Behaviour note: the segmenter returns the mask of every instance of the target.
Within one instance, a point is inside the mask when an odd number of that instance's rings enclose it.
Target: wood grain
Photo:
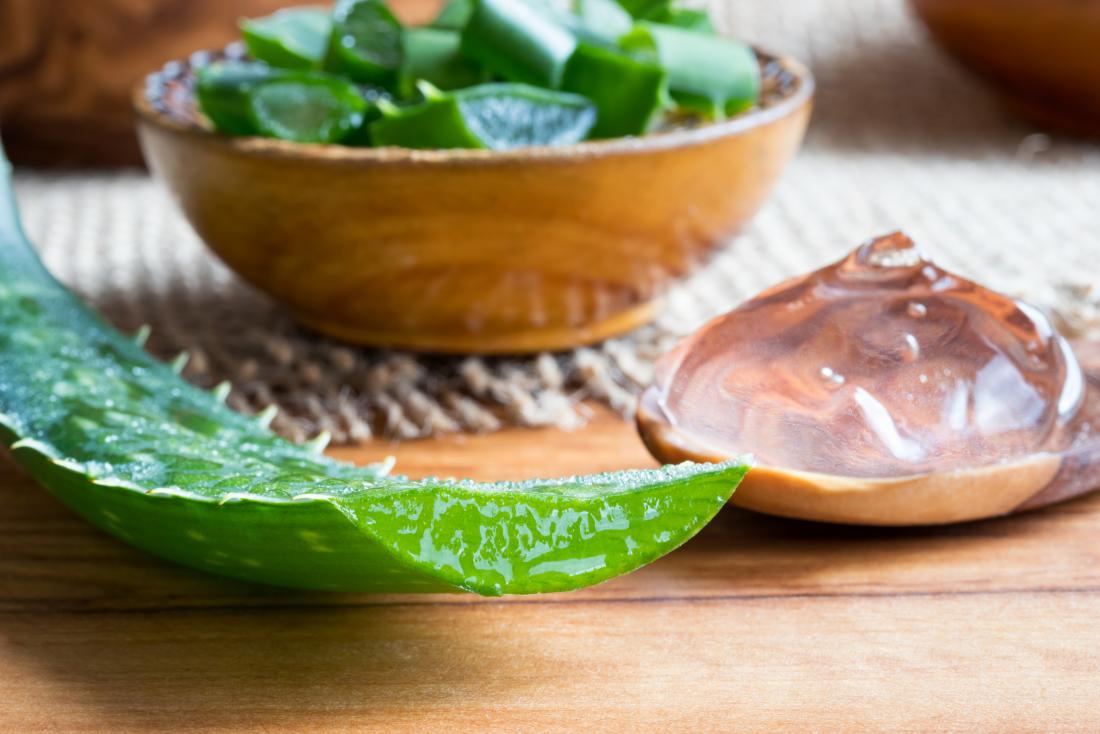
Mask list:
[[[226,731],[491,730],[504,731],[831,730],[1088,731],[1100,727],[1100,626],[1100,547],[1095,542],[1100,498],[1093,496],[1010,518],[938,529],[887,530],[811,524],[770,518],[731,508],[685,548],[634,574],[580,593],[490,601],[461,596],[306,595],[224,581],[158,561],[107,537],[77,519],[3,460],[0,464],[0,731]],[[631,427],[601,413],[591,426],[575,433],[513,430],[486,437],[451,438],[396,446],[376,444],[342,454],[362,461],[396,453],[400,469],[413,474],[460,474],[492,479],[650,464]]]
[[[134,133],[130,93],[135,82],[171,59],[185,58],[195,50],[219,48],[237,37],[236,25],[239,17],[264,15],[280,7],[301,3],[285,0],[35,0],[0,0],[0,119],[6,147],[14,163],[32,165],[139,165],[142,161]],[[395,5],[404,17],[415,20],[430,16],[437,0],[398,0]]]

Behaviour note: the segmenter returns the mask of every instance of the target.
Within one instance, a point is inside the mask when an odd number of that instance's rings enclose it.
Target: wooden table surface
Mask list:
[[[1100,717],[1100,495],[1022,516],[940,529],[888,530],[827,526],[770,518],[730,508],[683,549],[635,574],[577,593],[489,601],[465,596],[401,597],[305,594],[244,585],[173,566],[125,546],[85,524],[25,478],[3,457],[0,466],[0,732],[217,730],[221,731],[500,730],[504,731],[655,730],[1099,730]],[[337,452],[361,461],[395,453],[405,473],[510,478],[651,464],[629,425],[601,415],[579,432],[525,431]]]

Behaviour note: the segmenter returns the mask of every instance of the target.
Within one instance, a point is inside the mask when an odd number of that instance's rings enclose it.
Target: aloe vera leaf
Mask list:
[[[241,20],[240,27],[243,39],[250,56],[278,68],[297,69],[318,69],[327,50],[332,31],[331,12],[325,8],[309,7],[284,8],[264,17]]]
[[[368,104],[354,85],[341,78],[312,72],[306,76],[262,82],[249,92],[250,107],[258,132],[264,136],[304,143],[339,143],[362,125]]]
[[[615,0],[575,0],[573,8],[576,24],[573,30],[582,41],[609,46],[615,46],[620,38],[632,29],[633,20],[628,12]]]
[[[333,30],[324,64],[324,70],[348,77],[359,83],[389,86],[395,82],[397,71],[401,62],[401,41],[402,25],[386,4],[380,0],[338,0],[333,11]]]
[[[641,134],[647,131],[657,112],[664,106],[667,95],[667,75],[661,67],[631,58],[622,53],[589,44],[581,43],[566,66],[561,89],[582,95],[592,101],[597,109],[597,120],[589,135],[594,138],[607,138]]]
[[[473,0],[449,0],[443,7],[431,23],[429,27],[460,31],[466,25],[473,10]]]
[[[199,108],[217,130],[234,135],[254,135],[258,134],[248,94],[257,84],[284,77],[288,72],[271,67],[264,63],[246,62],[219,62],[199,70],[197,75],[196,96]]]
[[[670,90],[673,97],[682,107],[711,117],[720,118],[751,106],[758,101],[760,90],[760,72],[756,56],[750,47],[734,40],[672,26],[643,21],[637,23],[632,31],[621,39],[620,43],[625,50],[660,64],[667,70]]]
[[[573,34],[536,5],[520,0],[474,0],[474,9],[462,32],[462,52],[481,63],[492,72],[512,81],[550,88],[558,87],[567,61],[575,49],[577,41]]]
[[[561,480],[481,484],[433,479],[414,481],[384,476],[381,468],[345,465],[278,438],[252,418],[228,410],[215,395],[187,385],[171,368],[151,358],[136,343],[113,330],[47,273],[21,231],[11,195],[10,167],[0,155],[0,420],[0,438],[20,465],[62,501],[93,524],[142,549],[189,566],[240,579],[304,588],[382,592],[471,591],[488,595],[561,591],[593,584],[640,567],[681,544],[701,528],[725,502],[746,470],[744,464],[689,465]]]
[[[402,57],[398,86],[400,93],[404,96],[413,96],[416,81],[427,81],[437,88],[444,90],[458,89],[474,85],[485,80],[485,73],[476,62],[462,55],[460,51],[460,35],[458,31],[436,28],[407,28],[402,35]]]

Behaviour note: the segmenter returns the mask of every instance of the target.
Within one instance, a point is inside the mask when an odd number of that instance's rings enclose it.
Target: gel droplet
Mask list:
[[[902,234],[892,234],[864,244],[838,263],[772,288],[702,328],[660,362],[655,385],[659,408],[678,434],[718,455],[754,454],[762,465],[850,476],[891,476],[974,467],[1064,447],[1084,395],[1082,371],[1069,347],[1040,311],[938,268]]]

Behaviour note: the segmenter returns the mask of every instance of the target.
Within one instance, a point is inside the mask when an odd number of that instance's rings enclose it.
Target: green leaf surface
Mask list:
[[[473,0],[449,0],[429,26],[436,28],[460,31],[465,27],[473,11]]]
[[[474,85],[485,80],[485,74],[477,63],[461,54],[460,47],[461,39],[458,31],[425,27],[405,29],[402,39],[403,57],[399,82],[399,90],[403,96],[409,97],[414,94],[416,81],[425,81],[442,90],[458,89]]]
[[[307,6],[283,9],[265,17],[242,20],[240,27],[245,45],[251,57],[275,67],[291,69],[315,69],[319,67],[326,53],[332,32],[331,14],[327,9]]]
[[[573,34],[536,5],[520,0],[474,0],[474,10],[462,33],[462,52],[507,80],[550,88],[558,88],[566,64],[578,42]]]
[[[308,76],[274,80],[261,83],[249,91],[250,107],[258,132],[263,136],[303,143],[338,143],[362,125],[368,105],[354,85],[340,78],[315,73]]]
[[[199,70],[197,75],[196,98],[200,109],[218,131],[234,135],[254,135],[258,133],[249,98],[250,91],[258,85],[271,80],[285,77],[288,72],[273,68],[263,63],[243,62],[219,62]]]
[[[327,71],[346,76],[359,83],[389,86],[394,83],[401,61],[401,43],[402,25],[386,4],[380,0],[338,0],[333,12],[333,30],[324,66]]]
[[[754,52],[748,45],[733,40],[676,27],[641,20],[620,42],[623,48],[639,57],[659,64],[667,70],[671,95],[686,109],[719,119],[752,106],[758,101],[761,83],[759,66]]]
[[[241,579],[305,588],[383,592],[472,591],[489,595],[569,590],[596,583],[637,568],[684,543],[722,507],[746,470],[744,464],[689,465],[558,480],[483,484],[451,480],[409,480],[384,475],[384,466],[357,467],[330,460],[311,448],[282,441],[257,420],[228,410],[217,396],[185,384],[170,367],[152,359],[133,341],[115,332],[45,271],[18,225],[6,159],[0,158],[0,437],[20,466],[81,516],[124,541],[179,563]]]
[[[641,134],[647,131],[656,114],[665,103],[667,95],[667,75],[661,67],[634,59],[621,53],[600,47],[581,43],[567,65],[562,86],[564,90],[582,95],[593,102],[597,109],[597,120],[589,135],[595,138],[607,138]]]

